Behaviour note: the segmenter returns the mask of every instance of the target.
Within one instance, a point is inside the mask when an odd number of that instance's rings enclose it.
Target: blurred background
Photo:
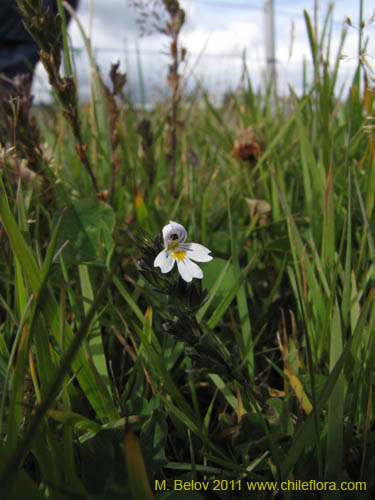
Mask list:
[[[240,85],[245,60],[255,90],[265,85],[266,59],[266,41],[270,34],[266,27],[265,5],[268,0],[180,0],[186,14],[186,22],[182,31],[181,39],[187,51],[184,73],[187,92],[199,87],[207,91],[212,99],[220,103],[225,93],[236,90]],[[167,37],[152,27],[152,22],[146,23],[148,33],[143,36],[138,22],[147,11],[131,6],[128,0],[81,0],[77,13],[78,18],[91,42],[92,53],[103,75],[107,76],[112,62],[120,61],[120,70],[127,73],[128,81],[126,88],[136,103],[150,105],[167,93],[166,77],[169,62]],[[277,90],[280,95],[287,94],[290,84],[298,94],[302,92],[304,63],[308,81],[312,76],[311,54],[303,12],[305,8],[313,19],[315,9],[322,31],[325,16],[330,5],[334,3],[333,23],[327,27],[332,30],[331,45],[332,61],[336,59],[340,43],[342,30],[346,25],[347,33],[342,52],[343,56],[337,91],[351,81],[356,67],[358,50],[360,1],[344,0],[315,2],[311,0],[273,0],[273,29],[275,69],[277,76]],[[72,20],[69,29],[79,83],[79,90],[82,98],[89,97],[89,83],[90,67],[86,49],[76,21]],[[366,50],[368,60],[372,65],[375,54],[373,13],[373,3],[365,0],[363,4],[363,18],[366,24],[364,39],[368,39]],[[49,101],[50,91],[43,69],[39,63],[34,84],[35,102]],[[149,13],[154,3],[149,2]]]

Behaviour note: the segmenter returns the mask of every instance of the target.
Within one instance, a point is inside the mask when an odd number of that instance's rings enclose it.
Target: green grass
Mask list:
[[[53,499],[180,498],[249,498],[245,481],[337,481],[365,481],[367,492],[304,492],[310,498],[372,498],[375,489],[374,378],[375,355],[374,246],[375,145],[373,131],[366,128],[375,106],[369,83],[360,87],[364,69],[359,65],[347,94],[338,98],[336,84],[340,59],[329,55],[331,8],[321,29],[304,13],[315,71],[312,86],[299,96],[292,91],[272,104],[269,94],[253,91],[249,76],[241,94],[230,96],[226,107],[214,106],[206,94],[198,107],[196,92],[180,102],[175,197],[169,192],[168,133],[169,102],[159,103],[151,111],[137,110],[125,95],[114,101],[97,71],[93,72],[91,101],[78,109],[81,140],[98,187],[96,193],[86,163],[77,154],[71,123],[61,100],[51,107],[32,109],[44,148],[39,151],[37,177],[32,181],[20,172],[23,136],[10,115],[16,149],[7,151],[13,141],[2,142],[0,193],[1,242],[0,251],[0,498],[49,498]],[[204,278],[187,285],[174,274],[163,276],[152,265],[160,244],[156,236],[171,219],[186,226],[190,241],[200,242],[210,249],[215,259],[203,265]],[[238,132],[250,126],[262,152],[257,158],[241,161],[232,154]],[[171,489],[175,481],[210,481],[209,492],[155,491],[155,480]],[[271,205],[268,215],[250,214],[247,199],[265,200]],[[270,493],[253,492],[250,498],[270,498]],[[301,498],[296,492],[282,492],[282,498]],[[64,36],[65,58],[70,62],[66,40]]]

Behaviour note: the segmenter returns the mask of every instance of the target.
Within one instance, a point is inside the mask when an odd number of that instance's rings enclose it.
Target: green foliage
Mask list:
[[[165,140],[169,133],[170,102],[159,103],[151,110],[137,110],[122,90],[127,78],[112,66],[110,89],[96,68],[88,38],[83,34],[92,70],[92,98],[88,106],[77,106],[75,94],[67,100],[63,84],[74,80],[59,76],[59,60],[48,60],[60,101],[49,108],[22,108],[22,131],[12,106],[3,106],[10,112],[0,130],[11,127],[17,140],[14,152],[2,143],[0,191],[1,244],[0,249],[0,498],[24,498],[25,490],[34,499],[207,498],[203,491],[173,492],[174,481],[311,481],[366,481],[367,490],[360,498],[373,498],[375,483],[374,407],[373,402],[375,354],[374,246],[375,140],[368,118],[374,115],[375,101],[369,81],[360,64],[347,97],[338,96],[336,87],[340,54],[332,61],[330,50],[332,6],[321,27],[304,12],[314,68],[314,80],[301,97],[292,92],[272,103],[270,95],[254,91],[245,66],[242,95],[227,95],[225,106],[215,106],[206,94],[198,107],[197,92],[178,101],[179,115],[184,118],[175,137],[173,193]],[[152,263],[163,247],[161,230],[172,219],[186,226],[190,241],[200,242],[211,250],[215,259],[202,265],[204,279],[185,283],[175,270],[163,275]],[[61,1],[59,17],[45,24],[36,18],[27,26],[56,59],[63,41],[65,62],[71,67]],[[248,498],[248,491],[221,491],[206,493],[208,498]],[[38,4],[22,0],[26,17],[31,9],[38,18]],[[48,25],[62,30],[63,37],[48,33]],[[166,491],[155,491],[155,481],[165,481]],[[25,127],[34,127],[26,142]],[[295,498],[286,491],[283,498]]]
[[[56,244],[56,248],[61,248],[67,242],[69,242],[63,253],[64,262],[67,266],[81,264],[88,264],[105,265],[109,260],[114,248],[114,244],[112,236],[115,221],[115,217],[112,208],[92,199],[78,201],[73,204],[65,206],[61,211],[56,214],[55,220],[57,221],[63,213],[63,219],[61,223]]]

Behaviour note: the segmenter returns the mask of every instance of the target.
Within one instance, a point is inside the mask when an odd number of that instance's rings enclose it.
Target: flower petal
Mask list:
[[[191,282],[193,278],[199,278],[199,279],[203,278],[203,273],[199,266],[186,257],[184,260],[178,260],[177,263],[178,270],[182,278],[187,282]]]
[[[212,252],[209,249],[200,244],[194,243],[187,243],[189,244],[184,244],[180,247],[187,251],[187,254],[189,258],[195,261],[200,262],[207,262],[212,260],[214,258],[208,253]]]
[[[175,260],[170,256],[166,250],[162,250],[157,256],[154,261],[154,267],[160,267],[162,273],[168,273],[173,268]]]
[[[162,231],[163,234],[164,244],[167,249],[170,241],[170,239],[173,234],[177,235],[177,240],[179,243],[183,243],[186,239],[187,237],[187,233],[184,227],[180,224],[173,221],[169,221],[171,222],[165,226],[164,227]]]

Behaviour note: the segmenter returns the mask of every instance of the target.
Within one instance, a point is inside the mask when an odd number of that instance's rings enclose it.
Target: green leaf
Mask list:
[[[152,414],[152,415],[144,424],[141,431],[140,440],[149,472],[155,472],[168,462],[165,455],[165,448],[167,443],[168,429],[165,412],[160,409],[155,409]]]
[[[112,208],[96,200],[89,199],[79,201],[66,207],[66,212],[60,228],[57,240],[57,248],[59,248],[69,239],[69,243],[63,251],[64,261],[66,265],[79,264],[88,264],[93,263],[105,265],[114,248],[114,244],[112,236],[115,220],[115,216]],[[59,217],[60,213],[55,216],[55,221]]]
[[[218,231],[210,235],[210,242],[209,247],[212,251],[213,253],[218,252],[223,254],[226,255],[229,253],[230,249],[230,238],[228,233],[223,231]]]
[[[204,271],[204,276],[202,280],[202,288],[209,290],[211,295],[215,284],[218,278],[225,268],[227,268],[218,287],[212,300],[213,305],[216,306],[229,292],[235,284],[235,280],[233,266],[225,260],[220,258],[214,258],[213,260],[205,264]]]
[[[77,429],[84,430],[89,432],[96,433],[100,431],[102,427],[94,421],[72,411],[53,410],[49,410],[47,413],[50,417],[57,421],[73,427]]]
[[[322,411],[326,406],[340,378],[342,371],[348,360],[350,352],[355,353],[361,340],[364,329],[364,323],[371,305],[373,305],[374,295],[373,289],[367,298],[356,327],[354,334],[343,350],[329,376],[319,396],[316,406],[296,433],[291,446],[282,464],[282,477],[287,479],[293,467],[301,457],[304,452],[312,443],[314,439],[314,418],[320,415]],[[350,370],[347,369],[346,377],[350,377]]]
[[[345,392],[346,386],[343,374],[341,374],[334,388],[328,404],[328,423],[327,438],[326,459],[325,476],[327,480],[331,480],[337,477],[341,470],[343,458],[343,438],[344,408]],[[342,353],[343,349],[343,336],[339,307],[336,300],[331,327],[330,365],[331,372]]]
[[[212,330],[214,329],[216,325],[217,325],[235,297],[239,289],[246,278],[249,272],[254,259],[251,259],[247,266],[243,269],[235,282],[228,292],[225,294],[213,313],[207,323],[208,328]]]
[[[223,395],[232,408],[237,412],[238,412],[238,402],[236,397],[218,374],[209,374],[209,377],[216,386],[217,388]]]
[[[0,176],[0,216],[9,238],[11,247],[18,259],[25,277],[32,290],[45,319],[49,326],[57,343],[61,342],[60,318],[59,309],[56,299],[44,281],[45,277],[44,273],[38,267],[32,251],[22,236],[15,219],[10,209],[4,185]],[[116,419],[117,413],[111,395],[107,392],[99,392],[94,373],[90,365],[83,349],[79,348],[72,362],[72,368],[77,374],[77,378],[86,396],[89,400],[96,411],[99,417],[105,420]],[[67,344],[74,341],[73,331],[67,322],[65,325],[65,336]]]
[[[96,493],[101,492],[112,479],[114,471],[115,456],[114,435],[112,431],[106,430],[102,430],[96,434],[79,448],[79,452],[82,470],[82,478],[86,487],[92,492]]]

